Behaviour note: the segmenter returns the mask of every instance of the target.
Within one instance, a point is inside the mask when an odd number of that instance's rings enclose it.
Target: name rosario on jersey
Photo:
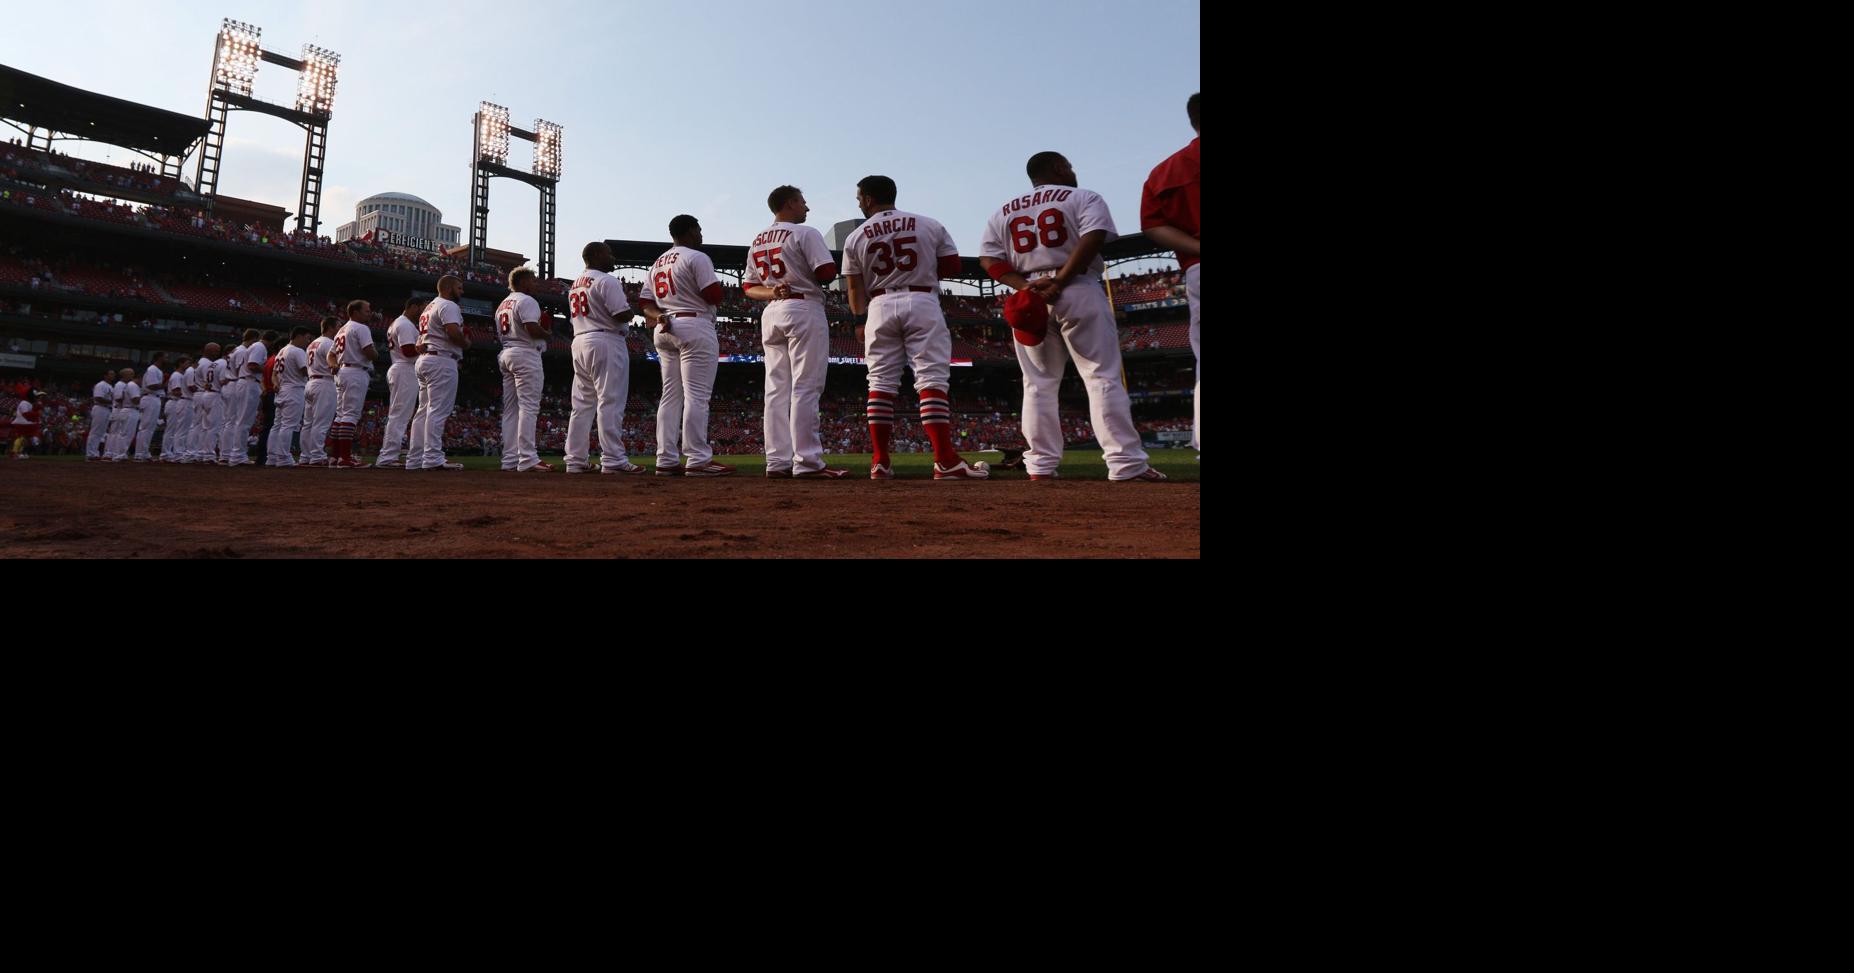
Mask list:
[[[1013,200],[1002,208],[1003,214],[1007,215],[1025,210],[1067,201],[1075,193],[1071,188],[1030,194]]]
[[[903,219],[893,219],[877,221],[872,221],[865,225],[863,233],[866,240],[872,240],[879,236],[884,236],[898,233],[915,231],[917,222],[915,218],[910,217]]]

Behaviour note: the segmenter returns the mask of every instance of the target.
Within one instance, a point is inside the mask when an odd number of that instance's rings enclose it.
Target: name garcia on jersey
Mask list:
[[[913,232],[917,231],[917,219],[913,217],[877,220],[873,219],[866,223],[863,229],[864,240],[872,240],[880,236],[888,236],[896,233]]]

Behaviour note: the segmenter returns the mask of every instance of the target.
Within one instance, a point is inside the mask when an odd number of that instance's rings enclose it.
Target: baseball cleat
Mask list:
[[[768,479],[790,479],[794,478],[794,474],[792,470],[773,470],[769,469],[764,476]]]
[[[603,475],[617,475],[636,476],[649,474],[652,470],[638,465],[626,463],[623,467],[606,468],[602,467],[599,472]]]
[[[440,465],[423,468],[427,471],[464,471],[466,468],[463,464],[455,462],[448,461]]]
[[[846,470],[832,469],[828,468],[824,470],[793,475],[792,479],[805,480],[837,480],[849,478],[850,473]]]
[[[381,461],[374,464],[375,468],[382,469],[405,469],[406,465],[404,459],[390,461]]]
[[[712,462],[706,466],[697,468],[693,467],[686,469],[684,475],[691,478],[721,478],[734,476],[737,472],[735,468]]]
[[[896,479],[891,466],[876,465],[872,467],[870,478],[876,481],[888,481]]]
[[[346,470],[353,469],[371,469],[369,464],[355,460],[347,459],[349,460],[338,460],[331,463],[329,468]]]
[[[1170,478],[1155,468],[1148,468],[1148,470],[1136,477],[1126,480],[1115,482],[1168,482]]]
[[[680,467],[671,467],[667,468],[659,466],[654,471],[656,476],[661,477],[681,477],[685,475],[684,469]]]
[[[1062,478],[1056,474],[1051,475],[1043,476],[1032,475],[1028,479],[1033,482],[1049,482],[1058,481]]]
[[[948,480],[988,480],[990,476],[990,464],[980,463],[974,465],[963,462],[959,466],[949,470],[941,467],[936,463],[934,477],[935,481]]]
[[[552,473],[556,472],[556,466],[543,462],[525,470],[518,470],[515,472],[524,473],[531,473],[535,472],[546,473]]]

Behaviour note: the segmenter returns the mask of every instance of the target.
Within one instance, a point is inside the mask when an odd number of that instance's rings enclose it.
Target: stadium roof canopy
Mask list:
[[[66,135],[164,156],[185,156],[210,128],[207,119],[180,114],[78,89],[0,64],[0,117]]]

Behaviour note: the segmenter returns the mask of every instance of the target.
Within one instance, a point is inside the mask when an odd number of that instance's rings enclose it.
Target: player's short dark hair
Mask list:
[[[403,310],[408,315],[413,311],[424,306],[428,303],[427,299],[417,297],[413,297],[406,302]]]
[[[355,320],[362,313],[362,309],[370,303],[363,299],[358,299],[350,302],[346,308],[349,321]]]
[[[243,335],[242,340],[247,341],[258,340],[260,337],[260,332],[256,329],[247,329]]]
[[[292,343],[296,338],[313,335],[315,332],[311,329],[305,326],[299,326],[294,328],[291,334]]]
[[[340,323],[337,318],[330,316],[323,319],[320,326],[322,332],[326,332],[339,327]]]
[[[533,269],[526,267],[519,267],[510,272],[508,283],[511,291],[519,290],[521,283],[526,280],[536,279],[538,275]]]
[[[1193,128],[1196,129],[1200,127],[1200,107],[1201,93],[1192,95],[1188,102],[1187,111]]]
[[[586,245],[582,252],[582,258],[585,264],[589,266],[596,261],[600,252],[609,252],[609,245],[603,241],[595,241]]]
[[[266,331],[263,335],[261,340],[267,345],[275,344],[279,340],[280,336],[278,332],[272,331]]]
[[[165,351],[156,351],[150,361],[164,359],[167,354]]]
[[[860,182],[857,187],[860,193],[880,204],[894,204],[898,196],[898,186],[894,180],[885,176],[869,176]]]
[[[672,220],[669,226],[669,231],[673,239],[684,236],[698,228],[700,224],[696,217],[689,215],[681,215]]]
[[[1066,161],[1064,156],[1057,152],[1044,152],[1032,157],[1027,164],[1027,175],[1031,180],[1040,184],[1048,181],[1054,178],[1061,163]]]
[[[769,207],[775,215],[792,202],[803,195],[803,190],[789,185],[779,187],[772,192],[768,201]]]

